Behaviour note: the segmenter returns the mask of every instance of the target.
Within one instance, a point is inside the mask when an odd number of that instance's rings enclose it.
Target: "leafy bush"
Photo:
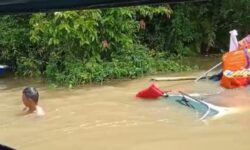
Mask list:
[[[30,40],[36,45],[38,49],[41,49],[44,56],[42,63],[41,71],[48,80],[62,84],[68,84],[72,86],[79,84],[91,82],[100,82],[109,79],[133,78],[151,72],[154,60],[155,59],[148,55],[149,51],[146,47],[142,46],[138,40],[137,34],[140,30],[139,22],[136,17],[139,15],[151,18],[156,14],[165,15],[169,15],[170,12],[168,7],[158,7],[156,8],[144,6],[146,7],[119,8],[113,9],[96,10],[80,11],[60,12],[45,14],[34,14],[30,20],[31,29],[30,34]]]
[[[29,49],[30,45],[28,41],[29,41],[29,30],[28,25],[29,27],[29,21],[28,23],[29,16],[1,16],[0,19],[0,25],[1,23],[0,30],[0,39],[1,37],[0,44],[0,60],[2,63],[6,63],[11,66],[16,68],[17,62],[17,58],[22,56],[29,55]]]
[[[146,6],[140,7],[118,8],[95,10],[70,11],[50,13],[42,13],[30,15],[4,16],[0,16],[0,21],[1,25],[0,30],[0,62],[11,66],[16,73],[21,76],[44,76],[49,81],[63,85],[68,85],[72,86],[90,82],[100,82],[110,79],[133,78],[149,73],[153,73],[161,71],[177,71],[190,70],[191,68],[180,64],[178,60],[185,56],[196,55],[200,53],[207,53],[211,50],[219,51],[228,49],[229,35],[229,30],[236,28],[240,33],[239,38],[245,36],[249,31],[248,26],[250,19],[250,3],[246,0],[212,0],[205,3],[182,4],[172,5],[163,5],[159,7],[152,7]]]
[[[191,68],[180,64],[173,59],[166,59],[168,58],[166,54],[158,55],[152,55],[145,47],[137,45],[133,47],[130,51],[128,50],[121,51],[121,53],[112,56],[112,61],[99,61],[92,59],[85,63],[78,59],[67,57],[62,63],[58,57],[51,57],[45,72],[46,76],[52,83],[56,83],[62,85],[68,85],[71,87],[80,84],[92,82],[102,82],[106,80],[112,79],[135,78],[149,73],[153,73],[167,71],[187,71],[193,69]]]

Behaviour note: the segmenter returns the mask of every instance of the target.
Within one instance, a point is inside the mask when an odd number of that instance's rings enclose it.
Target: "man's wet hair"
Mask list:
[[[39,95],[39,94],[36,88],[32,87],[27,87],[23,90],[23,94],[28,98],[29,98],[34,102],[35,102],[36,105],[38,103]]]

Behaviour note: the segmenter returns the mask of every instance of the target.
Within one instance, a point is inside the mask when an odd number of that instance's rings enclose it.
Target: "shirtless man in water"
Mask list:
[[[39,106],[38,105],[39,94],[36,88],[32,87],[27,87],[23,90],[22,101],[25,107],[23,110],[24,110],[26,114],[34,114],[38,116],[44,116],[45,114],[42,108]]]

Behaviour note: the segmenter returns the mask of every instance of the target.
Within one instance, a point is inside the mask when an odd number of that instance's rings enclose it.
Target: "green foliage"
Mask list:
[[[159,16],[151,18],[145,18],[147,26],[146,30],[140,33],[139,34],[139,38],[144,44],[153,49],[157,49],[163,51],[176,54],[182,56],[186,56],[195,55],[201,53],[209,53],[211,50],[219,52],[223,50],[227,51],[229,43],[229,30],[237,29],[239,33],[239,39],[249,34],[250,12],[250,4],[248,0],[212,0],[205,3],[200,3],[180,4],[172,6],[173,13],[169,19],[164,15]]]
[[[47,53],[55,52],[61,55],[73,55],[82,57],[82,59],[89,57],[98,53],[97,49],[100,49],[101,45],[97,38],[97,34],[98,21],[101,16],[99,11],[72,11],[68,12],[57,12],[53,14],[36,14],[31,17],[30,24],[32,25],[32,29],[30,32],[31,36],[30,37],[31,41],[38,45],[45,48]]]
[[[152,51],[151,50],[150,55],[153,59],[152,63],[152,67],[150,68],[153,68],[152,72],[177,72],[186,71],[190,71],[194,69],[197,69],[186,65],[182,65],[181,61],[182,59],[183,58],[174,55],[170,56],[169,53],[163,52]]]
[[[22,74],[20,75],[27,76],[36,77],[40,75],[41,75],[40,68],[39,69],[40,64],[40,61],[35,59],[36,58],[29,57],[31,58],[25,57],[21,57],[17,59],[17,63],[23,65],[17,65],[17,73]]]
[[[143,7],[118,8],[95,10],[70,11],[17,16],[4,16],[0,17],[0,36],[2,40],[0,42],[0,62],[8,64],[21,76],[43,76],[49,81],[56,84],[73,86],[91,82],[101,82],[111,79],[134,78],[150,73],[169,71],[184,71],[194,69],[180,64],[178,60],[185,56],[196,55],[199,53],[216,47],[225,48],[225,43],[228,43],[228,30],[235,28],[239,28],[242,36],[247,29],[249,21],[248,11],[249,5],[246,0],[217,0],[210,1],[212,2],[193,4],[180,4],[171,6],[165,5],[158,7],[141,6]]]
[[[239,34],[238,38],[240,39],[244,37],[248,34],[249,34],[250,12],[250,4],[248,0],[225,0],[215,1],[215,0],[208,6],[212,9],[211,11],[213,15],[212,20],[213,18],[213,22],[216,26],[216,32],[217,38],[216,45],[217,45],[223,48],[221,49],[227,50],[228,43],[229,39],[228,36],[228,32],[233,29],[237,29]],[[219,6],[219,10],[215,8]],[[212,6],[217,6],[215,7],[214,7]]]
[[[1,40],[0,41],[0,58],[1,62],[6,63],[7,63],[11,66],[16,66],[16,61],[17,56],[21,57],[29,52],[27,50],[29,46],[29,44],[24,44],[22,43],[26,43],[28,39],[29,39],[27,35],[29,31],[28,30],[27,25],[28,27],[28,16],[1,16],[0,19],[0,25],[1,23],[0,30],[1,34],[0,35]]]
[[[64,85],[74,86],[78,84],[93,82],[100,82],[109,79],[134,78],[150,72],[156,67],[155,63],[157,59],[150,56],[147,48],[141,45],[137,38],[140,27],[137,18],[138,15],[151,18],[155,15],[169,15],[171,12],[167,6],[154,8],[152,7],[145,6],[143,7],[119,8],[98,10],[78,11],[60,12],[44,14],[34,14],[30,20],[31,29],[30,34],[30,41],[40,49],[44,57],[40,71],[49,81]],[[35,70],[31,66],[34,64],[39,64],[35,61],[31,62],[26,59],[28,63],[21,63],[26,66],[30,65],[30,70]]]
[[[61,85],[68,85],[71,87],[80,84],[92,82],[102,82],[106,80],[112,79],[135,78],[139,76],[143,76],[145,74],[158,72],[171,71],[189,71],[193,68],[183,65],[180,65],[175,59],[169,58],[165,53],[158,54],[158,52],[150,52],[144,47],[137,45],[128,50],[125,50],[120,53],[113,56],[111,61],[104,61],[98,62],[97,60],[93,59],[85,63],[78,59],[72,58],[67,57],[65,61],[61,62],[59,57],[52,57],[47,66],[46,72],[45,73],[47,78],[50,79],[51,83],[57,83]],[[64,66],[64,69],[60,68],[60,66]]]
[[[152,19],[156,16],[161,16],[161,15],[165,16],[169,18],[172,13],[172,10],[169,5],[165,5],[161,6],[154,7],[146,6],[136,7],[132,8],[136,11],[137,15],[137,17],[142,17]]]
[[[130,49],[122,50],[121,52],[114,55],[112,61],[106,64],[105,65],[106,70],[108,71],[107,74],[110,79],[115,78],[119,79],[122,78],[134,78],[136,77],[144,74],[150,72],[151,66],[151,59],[147,54],[147,49],[141,46],[137,45],[130,47]]]
[[[172,17],[168,19],[167,17],[163,15],[156,18],[148,19],[147,21],[148,27],[144,33],[140,35],[140,39],[147,45],[151,48],[157,49],[171,53],[181,56],[185,56],[194,55],[201,51],[203,44],[207,48],[214,46],[215,34],[215,30],[214,26],[211,21],[210,12],[208,8],[207,4],[196,5],[188,4],[180,4],[172,6],[173,12]],[[147,35],[152,35],[151,37]]]

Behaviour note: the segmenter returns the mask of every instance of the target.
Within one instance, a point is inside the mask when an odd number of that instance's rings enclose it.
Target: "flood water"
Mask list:
[[[198,121],[192,114],[181,107],[173,106],[169,106],[164,100],[144,101],[135,98],[135,94],[152,83],[151,76],[129,81],[123,81],[108,83],[101,85],[84,86],[76,89],[51,89],[45,84],[40,81],[15,79],[0,79],[1,88],[0,93],[0,143],[22,150],[69,150],[147,150],[160,149],[179,150],[183,149],[188,150],[209,150],[213,149],[220,150],[224,149],[229,150],[250,150],[250,111],[247,110],[250,107],[249,90],[245,89],[225,91],[219,87],[218,83],[201,82],[196,84],[192,81],[165,82],[157,82],[161,89],[178,91],[210,93],[223,92],[219,95],[212,95],[205,99],[206,100],[219,105],[239,108],[245,111],[235,114],[226,116],[218,120],[209,121],[205,123]],[[25,116],[20,115],[22,109],[21,96],[21,92],[24,87],[30,85],[38,87],[40,94],[39,104],[46,110],[46,117],[38,118],[31,115]],[[195,73],[184,73],[180,75],[192,75],[200,74],[200,72]],[[176,76],[181,74],[165,74],[165,76]]]

